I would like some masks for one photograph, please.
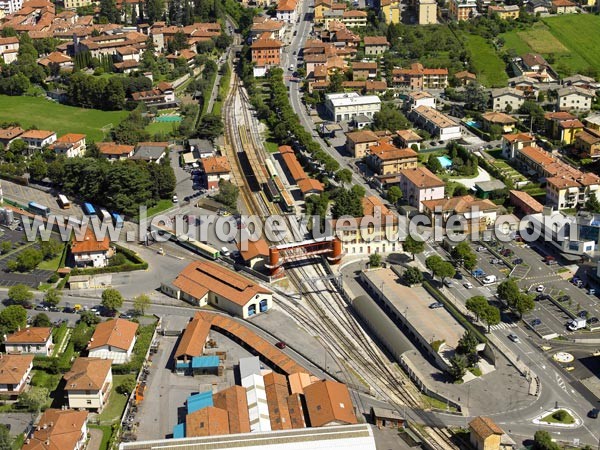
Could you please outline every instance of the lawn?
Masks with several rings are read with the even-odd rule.
[[[542,418],[541,421],[549,423],[570,424],[575,423],[575,419],[567,411],[563,410],[558,410]],[[562,413],[562,418],[561,416]]]
[[[156,205],[150,208],[148,208],[147,212],[147,216],[150,217],[161,212],[166,210],[170,208],[174,205],[172,201],[169,199],[160,199]]]
[[[549,60],[556,71],[563,76],[584,71],[590,68],[600,70],[600,37],[597,31],[600,26],[600,17],[588,14],[582,15],[572,14],[546,18],[535,24],[528,30],[515,30],[499,35],[505,40],[504,49],[514,49],[518,55],[530,52],[540,53]]]
[[[38,269],[55,271],[58,269],[60,261],[61,261],[63,249],[62,251],[62,248],[58,255],[53,258],[49,260],[43,260],[37,267]]]
[[[506,86],[508,78],[506,74],[504,61],[498,55],[493,47],[488,43],[486,39],[480,36],[464,34],[466,45],[472,56],[473,65],[479,81],[483,85],[487,87],[497,87]]]
[[[101,430],[103,434],[100,446],[99,445],[99,450],[108,450],[108,445],[112,434],[112,430],[110,426],[89,425],[89,428],[93,428]]]
[[[180,122],[153,122],[146,126],[145,130],[151,134],[152,136],[156,134],[167,134],[178,129]]]
[[[35,126],[39,129],[55,130],[59,136],[70,132],[87,134],[87,141],[102,141],[104,137],[102,128],[109,125],[116,126],[128,113],[124,111],[103,111],[62,105],[41,97],[9,96],[0,95],[0,121],[19,122],[23,128]]]
[[[128,375],[113,375],[113,385],[108,402],[103,411],[99,414],[98,419],[100,423],[111,424],[120,420],[126,405],[128,397],[117,392],[116,387],[120,385],[124,378],[128,377]]]
[[[45,371],[41,370],[35,370],[32,379],[31,384],[34,386],[43,387],[47,388],[49,392],[54,391],[57,387],[62,377],[62,374],[51,374]]]

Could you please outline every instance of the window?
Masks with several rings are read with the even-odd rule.
[[[92,403],[92,401],[91,400],[87,400],[86,403],[87,405],[91,405]]]

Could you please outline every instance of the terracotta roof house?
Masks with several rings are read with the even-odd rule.
[[[226,435],[230,433],[228,412],[226,410],[212,406],[209,406],[198,410],[186,416],[185,428],[186,438],[196,437],[222,435]]]
[[[7,147],[16,139],[23,134],[24,130],[20,127],[9,127],[0,129],[0,143]]]
[[[483,122],[483,126],[484,130],[489,131],[491,130],[492,126],[497,126],[501,127],[501,133],[511,133],[514,129],[514,127],[518,120],[511,116],[502,112],[493,112],[488,112],[482,115]]]
[[[461,71],[455,73],[454,76],[458,82],[459,82],[463,85],[466,85],[477,80],[477,75],[468,71]]]
[[[288,396],[289,396],[287,380],[285,376],[275,372],[271,372],[263,376],[264,380],[270,422],[271,421],[271,430],[287,430],[292,428],[292,424],[288,407]]]
[[[386,175],[399,172],[401,170],[406,169],[417,168],[418,154],[413,150],[409,148],[399,148],[392,144],[386,139],[381,139],[377,144],[370,147],[367,157],[367,163],[374,172],[379,175]]]
[[[432,216],[437,215],[441,215],[443,223],[446,223],[447,219],[454,214],[463,215],[466,223],[458,225],[453,231],[458,233],[461,232],[469,232],[473,229],[478,229],[481,231],[494,224],[499,207],[491,201],[487,199],[478,199],[469,195],[444,199],[422,201],[424,212]]]
[[[269,246],[265,240],[262,238],[255,241],[248,240],[244,248],[243,242],[237,243],[240,255],[246,264],[250,267],[255,269],[259,269],[263,267],[269,256]]]
[[[527,146],[535,145],[536,140],[534,136],[528,133],[518,133],[514,134],[504,134],[501,139],[502,143],[502,152],[504,156],[509,159],[512,159],[516,157],[518,150],[519,150]]]
[[[344,384],[328,380],[323,380],[312,384],[304,388],[304,395],[311,427],[318,427],[336,425],[353,424],[357,423],[357,419],[347,386]]]
[[[68,158],[76,157],[80,157],[84,155],[86,148],[86,135],[73,133],[68,133],[58,138],[51,146],[55,153],[64,155]]]
[[[112,161],[113,160],[127,159],[133,155],[135,147],[131,145],[118,144],[111,142],[100,142],[95,145],[99,148],[98,149],[101,156]]]
[[[69,372],[64,375],[65,385],[65,390],[67,394],[69,407],[75,409],[81,408],[90,410],[101,411],[105,405],[109,396],[113,378],[111,367],[112,361],[107,359],[82,357],[78,357],[73,363]]]
[[[376,145],[380,138],[371,130],[359,130],[361,131],[346,132],[346,150],[355,158],[361,158],[365,156],[370,147]]]
[[[56,409],[50,409],[46,410],[41,417],[31,437],[27,439],[21,450],[81,450],[85,449],[87,438],[87,427],[88,411],[83,411]]]
[[[92,227],[88,227],[82,239],[78,239],[77,235],[73,235],[70,251],[74,258],[75,265],[79,267],[84,267],[90,265],[94,267],[105,267],[108,263],[108,259],[112,256],[113,252],[110,246],[110,241],[107,234],[100,242],[96,237]]]
[[[489,418],[480,416],[474,419],[469,423],[470,437],[470,441],[474,448],[478,450],[500,450],[501,438],[504,433],[502,429]]]
[[[112,364],[121,364],[129,361],[136,339],[136,333],[138,329],[138,324],[121,318],[118,318],[98,324],[88,345],[88,356],[93,357],[112,360]]]
[[[204,353],[206,343],[208,339],[211,324],[203,319],[199,313],[196,313],[187,325],[179,342],[174,355],[175,363],[180,362],[189,362],[192,358],[200,356]]]
[[[231,177],[231,168],[226,156],[209,156],[200,160],[200,162],[204,171],[204,181],[207,189],[217,189],[221,180],[229,181]]]
[[[227,411],[228,415],[229,431],[232,434],[250,432],[250,428],[248,406],[246,392],[242,386],[235,385],[213,394],[213,403],[216,408],[220,408]]]
[[[212,305],[241,317],[246,318],[268,310],[272,305],[272,295],[271,291],[240,275],[215,263],[200,261],[194,261],[181,271],[171,285],[162,284],[161,288],[165,293],[198,306]]]
[[[404,198],[410,206],[416,207],[420,212],[424,210],[423,201],[444,199],[445,194],[445,182],[425,167],[421,166],[411,169],[404,169],[399,172],[400,180],[400,187],[402,190]]]
[[[55,131],[39,130],[28,130],[21,134],[19,138],[23,140],[27,144],[30,149],[35,150],[43,149],[42,148],[55,142],[57,138]]]
[[[30,376],[33,365],[34,355],[22,355],[0,354],[0,395],[7,395],[13,397],[21,393],[30,381]]]
[[[50,356],[53,348],[52,329],[49,327],[27,327],[8,335],[4,342],[6,353],[21,353],[26,354],[28,353],[46,356]]]

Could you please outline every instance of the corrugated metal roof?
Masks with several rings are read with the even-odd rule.
[[[187,413],[190,414],[196,411],[206,407],[213,406],[213,400],[212,391],[205,391],[189,396],[187,400]]]
[[[175,425],[173,429],[173,437],[174,439],[183,438],[185,437],[185,423],[182,423]]]
[[[193,357],[191,362],[191,366],[193,369],[200,368],[211,368],[219,366],[219,357],[214,355],[209,356],[205,356]]]

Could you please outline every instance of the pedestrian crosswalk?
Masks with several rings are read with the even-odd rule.
[[[516,328],[518,325],[515,323],[510,323],[500,322],[502,323],[495,325],[493,325],[489,328],[492,330],[498,330]]]

